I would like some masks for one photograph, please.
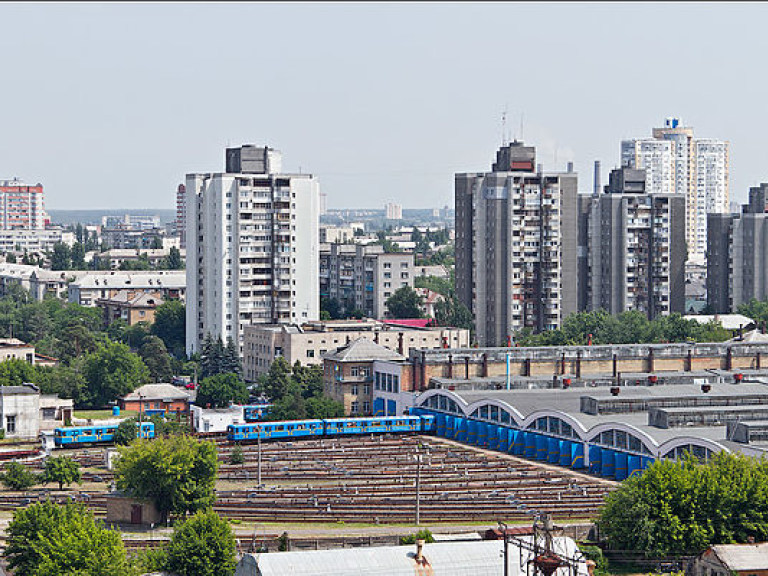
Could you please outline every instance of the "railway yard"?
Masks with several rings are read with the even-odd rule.
[[[249,538],[257,531],[278,535],[288,526],[314,527],[315,536],[379,534],[388,525],[405,533],[415,524],[417,475],[418,479],[420,526],[495,526],[498,520],[529,525],[537,513],[545,512],[560,524],[584,522],[594,518],[613,482],[561,468],[468,446],[433,436],[377,436],[267,442],[261,444],[261,487],[258,483],[258,445],[243,444],[244,464],[228,464],[233,446],[223,439],[216,439],[220,463],[215,511],[232,520],[238,537]],[[83,484],[64,491],[37,488],[24,493],[0,491],[0,522],[16,508],[45,498],[81,500],[103,519],[113,476],[105,467],[106,448],[90,448],[61,451],[80,462],[83,472]],[[151,545],[146,535],[125,535],[127,546]],[[42,460],[31,460],[28,465],[39,472]],[[415,456],[421,454],[420,465]]]

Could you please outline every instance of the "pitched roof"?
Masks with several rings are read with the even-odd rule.
[[[720,560],[733,571],[762,570],[768,569],[768,543],[759,543],[757,544],[741,544],[713,545],[711,549]]]
[[[185,390],[166,383],[158,384],[147,384],[138,388],[124,397],[123,400],[151,401],[152,400],[171,400],[176,399],[185,400],[189,400],[190,394]]]
[[[374,342],[367,338],[358,338],[334,352],[324,355],[323,358],[342,362],[355,362],[379,360],[405,360],[404,356],[397,353]]]

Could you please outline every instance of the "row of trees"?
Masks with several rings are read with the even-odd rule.
[[[81,471],[78,463],[70,458],[66,457],[48,457],[45,461],[42,473],[36,474],[18,461],[13,461],[6,464],[0,480],[8,489],[21,491],[28,489],[36,484],[42,484],[55,483],[59,485],[59,490],[63,489],[64,485],[81,482]]]
[[[169,542],[165,546],[144,551],[131,556],[126,551],[119,532],[107,528],[82,503],[61,505],[44,501],[16,511],[7,531],[7,545],[4,554],[16,576],[136,576],[150,572],[163,571],[179,576],[232,576],[236,563],[236,542],[229,523],[209,509],[197,513],[175,527]]]
[[[721,342],[734,336],[731,332],[723,328],[719,322],[713,321],[703,325],[693,320],[687,320],[677,313],[666,316],[659,316],[652,320],[648,320],[645,314],[635,311],[624,312],[614,316],[603,310],[570,314],[564,321],[560,329],[534,334],[529,330],[522,331],[515,335],[514,342],[522,346],[557,346],[598,344],[627,344],[677,342],[693,341],[698,342]],[[503,341],[502,346],[508,344]]]
[[[70,247],[67,243],[57,242],[48,256],[50,263],[51,270],[57,271],[78,270],[111,270],[111,264],[108,258],[96,254],[89,264],[85,259],[86,252],[98,248],[89,247],[80,242],[76,242]],[[133,270],[150,270],[154,268],[165,270],[179,270],[184,268],[184,262],[178,248],[170,247],[168,256],[162,259],[156,264],[151,263],[147,254],[143,253],[138,256],[136,260],[126,260],[120,263],[119,269],[124,271]],[[162,244],[157,238],[158,242],[153,248],[162,248]]]

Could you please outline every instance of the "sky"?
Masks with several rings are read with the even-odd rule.
[[[764,136],[768,131],[764,63],[768,42],[764,29],[768,3],[349,3],[0,3],[0,59],[3,81],[0,103],[0,177],[44,184],[48,209],[175,208],[175,190],[187,173],[224,171],[224,148],[244,144],[268,145],[283,152],[283,170],[316,174],[330,208],[382,208],[386,202],[400,202],[406,209],[453,205],[454,173],[488,171],[504,135],[502,118],[506,110],[506,135],[537,147],[537,161],[547,169],[563,170],[573,160],[582,192],[592,191],[593,161],[602,161],[603,177],[619,163],[621,139],[646,136],[671,115],[694,127],[696,136],[730,141],[732,200],[745,201],[749,187],[768,180]]]

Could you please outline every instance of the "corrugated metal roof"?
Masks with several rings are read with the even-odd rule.
[[[184,390],[170,384],[148,384],[138,388],[123,398],[125,400],[137,400],[148,401],[158,399],[178,399],[187,400],[190,398],[190,394]]]
[[[340,576],[415,576],[424,572],[424,566],[418,566],[415,559],[416,545],[270,553],[245,555],[236,569],[235,576],[323,576],[327,575]],[[479,542],[443,542],[424,545],[423,556],[430,568],[429,574],[436,576],[484,576],[503,573],[503,541],[483,541]],[[508,567],[510,576],[526,576],[526,562],[532,557],[527,551],[522,551],[513,542],[509,546]],[[572,539],[561,537],[555,539],[555,550],[572,558],[576,553],[576,546]],[[584,560],[578,566],[578,576],[588,576],[586,565]],[[555,576],[570,576],[567,567],[555,571]]]
[[[718,558],[732,570],[736,571],[759,570],[763,570],[768,569],[768,543],[753,544],[715,545],[711,548]]]
[[[323,358],[337,361],[348,362],[360,362],[378,360],[406,360],[403,356],[389,349],[374,343],[371,339],[361,337],[352,341],[351,343],[335,352],[324,355]]]

